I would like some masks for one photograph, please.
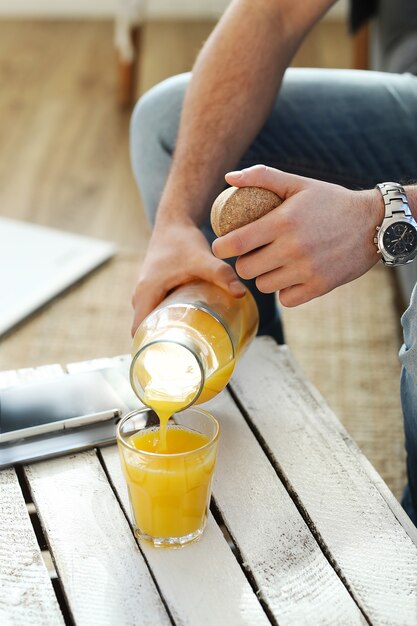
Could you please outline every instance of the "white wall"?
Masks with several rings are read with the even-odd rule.
[[[98,17],[111,17],[115,15],[118,6],[123,3],[132,4],[136,0],[0,0],[0,17],[60,17],[74,18],[79,17],[93,18]],[[228,0],[145,0],[147,8],[146,14],[151,18],[166,17],[217,17],[223,12],[224,8],[228,4]],[[339,0],[330,12],[328,16],[336,19],[345,17],[348,0]]]

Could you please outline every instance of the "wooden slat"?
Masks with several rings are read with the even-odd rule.
[[[215,475],[213,491],[216,504],[247,566],[258,586],[260,595],[267,603],[279,624],[294,625],[312,623],[324,625],[365,623],[364,617],[316,542],[310,531],[230,396],[225,393],[208,403],[207,408],[220,419],[221,429],[218,462]]]
[[[69,606],[77,626],[139,624],[143,625],[170,624],[170,620],[135,541],[130,528],[94,451],[34,464],[25,468],[31,490],[55,563],[58,574],[63,585]]]
[[[14,469],[0,471],[0,623],[4,626],[48,626],[57,626],[64,623],[50,579],[42,558],[30,520],[22,493]]]
[[[357,601],[374,624],[417,624],[417,547],[387,504],[386,493],[382,494],[352,449],[351,440],[318,393],[307,381],[286,348],[277,346],[271,339],[257,339],[240,364],[233,380],[232,387],[236,395],[245,406],[250,420],[265,441],[277,468],[323,543],[323,548],[333,560]]]
[[[370,480],[376,487],[395,517],[402,526],[415,545],[417,545],[417,529],[407,514],[381,477],[370,462],[361,451],[353,440],[351,438],[350,441],[346,441],[347,445],[351,444],[352,451],[368,476]]]
[[[262,626],[270,623],[214,519],[210,515],[206,531],[199,542],[179,550],[170,550],[156,549],[141,541],[141,547],[163,593],[175,622],[184,626],[193,626],[203,624],[207,626]],[[131,514],[125,482],[122,474],[116,445],[100,450],[114,486],[119,496],[127,515],[131,518]]]

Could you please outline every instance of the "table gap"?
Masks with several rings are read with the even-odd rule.
[[[15,469],[19,484],[25,500],[27,510],[37,542],[45,563],[44,553],[50,554],[45,536],[42,527],[37,511],[36,506],[32,500],[29,487],[24,474],[23,467],[17,466]],[[47,566],[48,572],[49,574],[51,568]]]
[[[57,573],[53,561],[52,556],[48,548],[39,518],[37,514],[36,507],[33,502],[27,502],[26,505],[30,519],[41,553],[42,558],[51,580],[57,578]]]
[[[229,530],[217,505],[214,497],[211,498],[210,510],[213,516],[224,536],[231,550],[239,564],[248,582],[255,594],[267,617],[273,626],[279,626],[278,622],[263,597],[251,570],[245,562],[237,543]]]
[[[29,482],[27,480],[22,466],[17,466],[15,469],[19,484],[23,494],[27,507],[28,513],[41,554],[44,563],[50,577],[53,588],[66,626],[75,626],[75,622],[73,618],[54,562],[53,555],[49,547],[36,506],[32,498]]]
[[[74,619],[67,604],[67,601],[59,578],[58,576],[50,579],[60,608],[62,613],[63,618],[66,626],[77,626]]]
[[[141,547],[140,542],[136,536],[130,519],[125,509],[109,473],[102,455],[100,448],[96,448],[95,451],[97,458],[104,472],[115,497],[126,519],[137,544],[140,552],[142,556],[159,595],[169,618],[173,626],[176,624],[171,612],[168,604],[161,590],[157,580],[147,559]]]
[[[53,561],[52,556],[48,549],[44,549],[46,550],[41,550],[41,555],[46,568],[47,568],[50,579],[53,580],[57,578],[58,577]]]
[[[19,465],[15,467],[15,470],[21,490],[26,504],[32,504],[36,511],[36,508],[33,502],[29,486],[25,476],[24,471],[22,466]]]
[[[355,596],[353,591],[348,582],[343,575],[339,566],[320,533],[316,527],[314,522],[308,513],[298,495],[287,478],[282,468],[270,449],[266,441],[255,425],[252,421],[249,414],[230,385],[227,388],[233,400],[261,447],[268,460],[288,493],[299,513],[309,529],[323,554],[331,566],[362,614],[367,623],[372,626],[372,623]]]

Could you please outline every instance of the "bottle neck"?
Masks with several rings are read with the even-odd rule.
[[[198,343],[191,338],[182,335],[181,340],[161,338],[146,344],[140,348],[133,358],[130,369],[130,379],[132,387],[139,399],[146,405],[152,408],[157,412],[172,413],[182,410],[195,403],[198,399],[204,387],[206,372],[204,355]]]

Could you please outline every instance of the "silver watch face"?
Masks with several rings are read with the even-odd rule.
[[[407,222],[402,221],[400,222],[395,222],[386,229],[383,236],[383,247],[388,254],[393,257],[411,256],[417,248],[417,230],[413,225]]]
[[[399,265],[411,262],[415,257],[417,253],[417,224],[411,216],[405,216],[394,221],[390,220],[385,220],[382,226],[379,230],[376,241],[385,263],[389,265]]]

